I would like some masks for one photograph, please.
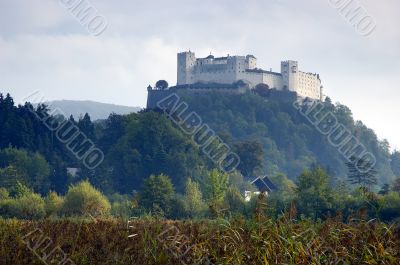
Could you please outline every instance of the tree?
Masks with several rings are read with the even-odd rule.
[[[223,200],[226,192],[228,188],[229,180],[229,175],[218,170],[213,168],[207,175],[204,183],[205,187],[207,202],[211,211],[213,216],[215,217],[219,215],[219,211],[222,205]]]
[[[28,187],[19,181],[17,181],[11,188],[11,190],[10,195],[15,198],[19,198],[24,196],[32,192]]]
[[[256,85],[254,89],[254,92],[258,95],[262,97],[268,97],[270,92],[269,86],[267,84],[261,83],[257,85]]]
[[[0,200],[4,200],[9,199],[9,194],[8,190],[4,188],[0,188]]]
[[[48,163],[43,156],[38,153],[34,153],[21,149],[7,148],[0,151],[0,167],[6,167],[5,171],[1,171],[0,174],[5,174],[3,180],[19,180],[26,184],[34,190],[43,193],[47,192],[50,186],[49,176],[50,174],[50,167]],[[11,185],[14,183],[5,183]]]
[[[395,151],[391,156],[391,166],[392,170],[395,175],[400,177],[400,153],[399,151]]]
[[[89,139],[93,141],[97,140],[96,139],[95,134],[95,129],[90,117],[88,113],[87,113],[82,117],[84,118],[80,118],[77,124],[77,125],[83,134]]]
[[[240,163],[238,168],[244,176],[249,177],[254,177],[261,173],[263,169],[264,159],[264,151],[262,145],[257,141],[250,141],[250,140],[235,144],[235,148],[236,152],[240,158]]]
[[[161,209],[167,217],[170,213],[171,215],[172,203],[175,196],[175,190],[171,181],[169,177],[163,174],[159,175],[152,175],[144,181],[143,187],[141,193],[141,204],[148,210],[155,212],[159,211]]]
[[[240,191],[235,187],[232,186],[228,188],[228,189],[225,196],[225,201],[228,206],[231,213],[244,213],[245,207],[245,200]]]
[[[395,192],[400,193],[400,177],[399,177],[395,179],[392,185],[392,190]]]
[[[62,207],[61,212],[67,216],[91,216],[95,217],[107,215],[109,214],[111,206],[108,200],[101,192],[96,189],[87,181],[83,181],[71,186],[70,186],[64,200]]]
[[[189,178],[187,179],[185,190],[184,199],[185,211],[187,215],[191,218],[195,217],[200,215],[201,213],[205,208],[205,204],[203,200],[202,194],[198,183],[191,180],[193,179]]]
[[[313,170],[305,170],[298,178],[296,182],[297,186],[296,191],[296,200],[299,206],[300,212],[310,217],[317,218],[323,217],[323,214],[327,212],[331,208],[332,198],[332,192],[329,186],[329,177],[325,171],[322,168],[318,167]]]
[[[345,163],[347,164],[348,169],[348,181],[352,184],[358,185],[364,189],[364,190],[368,190],[371,186],[376,184],[377,182],[377,173],[373,167],[373,166],[371,162],[364,159],[363,158],[359,159],[358,159],[354,157],[350,158],[350,162]]]
[[[168,88],[169,85],[167,81],[165,80],[159,80],[158,82],[157,80],[155,87],[160,90],[164,90]]]
[[[132,212],[135,206],[135,200],[133,200],[130,196],[126,195],[122,195],[118,193],[116,193],[109,197],[111,202],[111,214],[115,217],[123,218],[127,219],[131,217],[132,216]]]
[[[62,197],[60,197],[57,193],[52,191],[52,192],[49,193],[45,199],[45,211],[47,216],[56,215],[61,209],[62,205],[64,201]]]
[[[293,181],[289,179],[283,174],[278,174],[270,177],[271,182],[277,187],[277,190],[270,193],[267,199],[268,205],[270,206],[269,209],[270,214],[274,214],[276,216],[281,213],[288,209],[295,198],[296,185]]]

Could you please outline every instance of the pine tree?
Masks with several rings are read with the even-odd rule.
[[[358,185],[365,190],[369,190],[370,187],[377,184],[377,172],[374,168],[372,163],[371,162],[364,159],[363,158],[359,159],[352,157],[349,162],[346,163],[346,164],[348,168],[348,182],[354,185]]]

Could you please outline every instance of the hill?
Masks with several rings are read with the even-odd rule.
[[[196,180],[205,175],[205,171],[218,167],[192,138],[166,115],[162,111],[149,109],[127,115],[111,115],[101,123],[93,123],[88,115],[72,121],[104,154],[104,159],[95,172],[86,169],[80,158],[72,150],[81,148],[78,141],[67,144],[63,141],[58,141],[46,125],[38,118],[46,115],[41,107],[33,112],[28,104],[16,107],[11,96],[0,96],[0,149],[11,147],[40,153],[49,164],[50,172],[55,172],[46,179],[36,180],[36,174],[27,175],[28,183],[39,183],[43,193],[50,189],[59,192],[65,191],[70,183],[78,180],[69,178],[66,172],[66,167],[77,167],[82,169],[79,175],[79,179],[88,179],[97,187],[109,194],[117,192],[126,194],[141,188],[143,181],[151,175],[165,174],[169,176],[178,191],[183,191],[188,176]],[[292,102],[267,99],[251,93],[235,94],[215,92],[211,93],[186,93],[180,91],[181,101],[187,103],[189,112],[194,111],[201,117],[202,122],[210,127],[240,158],[240,163],[237,168],[244,177],[249,178],[263,174],[274,176],[285,174],[293,181],[307,168],[323,167],[331,177],[332,184],[337,184],[347,180],[346,160],[342,153],[295,108]],[[387,141],[380,141],[373,130],[368,128],[360,121],[355,121],[349,108],[339,103],[333,104],[328,99],[323,105],[373,154],[376,159],[375,169],[378,173],[378,189],[384,184],[390,184],[399,173],[400,164],[399,153],[391,153]],[[0,167],[8,167],[6,161]]]
[[[346,157],[342,154],[354,151],[345,146],[341,147],[346,151],[341,150],[330,142],[327,136],[321,133],[299,110],[294,107],[293,102],[285,100],[274,100],[250,93],[242,94],[214,92],[200,93],[182,90],[177,92],[180,97],[180,102],[185,102],[189,107],[187,112],[192,111],[198,114],[203,122],[218,133],[228,146],[235,147],[242,161],[248,161],[246,152],[238,151],[238,143],[249,141],[260,143],[263,150],[263,164],[255,172],[260,174],[265,173],[272,175],[283,173],[294,179],[305,169],[319,165],[325,168],[335,181],[346,180],[347,176]],[[332,113],[340,124],[344,126],[376,159],[375,169],[379,172],[378,184],[391,183],[395,175],[390,164],[391,158],[389,144],[386,140],[380,141],[372,129],[368,128],[360,121],[354,120],[350,108],[339,103],[333,104],[329,98],[322,105],[326,112]]]
[[[128,114],[133,112],[137,112],[141,109],[138,107],[134,107],[117,105],[113,104],[103,103],[92,101],[85,101],[63,100],[55,100],[57,101],[52,101],[45,103],[50,106],[50,109],[57,107],[67,114],[68,118],[71,114],[76,119],[82,116],[86,113],[88,113],[92,120],[105,119],[112,113],[123,115]]]

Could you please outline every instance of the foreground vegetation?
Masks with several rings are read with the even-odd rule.
[[[44,236],[51,238],[54,247],[59,246],[76,265],[104,264],[246,264],[400,264],[400,231],[398,226],[390,226],[373,220],[369,221],[354,218],[345,223],[332,219],[315,223],[308,220],[293,221],[288,214],[276,221],[267,218],[248,220],[238,218],[230,222],[222,220],[208,221],[163,221],[152,219],[140,219],[132,222],[128,230],[125,221],[113,219],[103,220],[45,220],[37,222],[10,220],[0,220],[0,257],[3,264],[42,264],[36,253],[43,254],[51,250],[40,244],[32,252],[24,242],[30,240],[31,245],[38,242],[39,237],[28,236],[30,232],[40,229]]]
[[[377,158],[376,168],[365,173],[355,169],[355,161],[346,163],[334,148],[303,119],[290,103],[268,101],[255,95],[204,96],[187,100],[193,108],[242,159],[235,172],[223,173],[201,151],[198,146],[163,114],[156,110],[147,110],[140,113],[122,116],[113,114],[105,121],[93,123],[88,114],[76,121],[71,116],[68,120],[97,145],[104,153],[105,159],[99,167],[89,170],[82,165],[77,155],[56,139],[52,133],[36,116],[43,115],[53,122],[59,123],[64,118],[50,116],[46,106],[40,104],[35,110],[29,103],[16,107],[9,94],[4,98],[0,93],[0,219],[0,257],[0,264],[42,264],[52,248],[60,246],[64,254],[71,258],[71,262],[62,264],[233,264],[399,264],[400,176],[400,152],[390,153],[388,143],[377,139],[376,135],[362,124],[353,120],[350,110],[341,104],[334,105],[328,100],[324,103],[366,146]],[[245,200],[244,191],[258,191],[248,182],[267,173],[277,190]],[[73,140],[71,144],[79,150],[79,140]],[[137,218],[127,226],[127,220],[133,216]]]

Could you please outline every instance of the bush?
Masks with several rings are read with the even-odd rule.
[[[229,208],[230,212],[234,213],[238,213],[243,214],[245,209],[246,203],[244,198],[238,189],[234,187],[229,187],[226,193],[225,200],[225,202]]]
[[[207,207],[203,200],[203,197],[198,183],[191,180],[189,177],[186,183],[185,192],[183,199],[183,207],[185,211],[185,215],[191,218],[198,217],[204,212]]]
[[[45,203],[39,194],[32,193],[28,193],[18,198],[6,200],[6,207],[8,207],[9,213],[9,217],[14,217],[20,219],[26,219],[30,220],[43,218],[45,215]]]
[[[392,221],[393,219],[400,218],[400,194],[396,192],[391,192],[381,198],[380,201],[380,207],[381,205],[380,214],[379,213],[380,217],[384,221]]]
[[[47,196],[45,200],[45,206],[46,216],[56,215],[60,210],[64,201],[62,197],[58,196],[59,195],[55,192],[50,192]]]
[[[141,203],[146,209],[158,214],[164,214],[168,216],[172,210],[172,203],[175,197],[175,191],[172,183],[169,177],[163,174],[155,176],[153,175],[144,181],[143,189],[141,193]]]
[[[9,198],[9,194],[8,190],[4,188],[0,188],[0,200],[4,200]]]
[[[87,181],[83,181],[75,185],[70,186],[68,191],[65,197],[64,202],[61,209],[61,213],[67,216],[85,216],[89,215],[95,217],[107,215],[110,213],[111,206],[108,200],[101,192],[96,189]]]
[[[111,214],[115,217],[128,218],[132,216],[133,215],[134,201],[127,195],[123,195],[116,193],[109,197],[111,202]]]

